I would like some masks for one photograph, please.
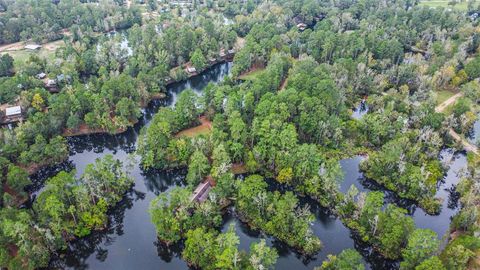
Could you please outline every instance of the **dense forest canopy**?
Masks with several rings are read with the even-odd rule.
[[[279,253],[263,239],[246,250],[239,249],[239,239],[233,227],[221,233],[225,211],[231,211],[251,229],[273,238],[294,250],[305,259],[314,257],[322,248],[322,235],[316,235],[310,226],[315,218],[305,199],[311,200],[339,219],[361,243],[371,248],[378,258],[395,261],[398,269],[477,269],[480,246],[478,147],[466,140],[477,117],[480,98],[479,8],[469,2],[467,11],[423,7],[416,1],[391,0],[327,1],[314,0],[240,1],[152,1],[0,0],[0,103],[3,107],[20,106],[22,122],[2,126],[0,134],[0,267],[11,269],[35,269],[48,266],[52,258],[70,248],[69,242],[107,228],[109,211],[131,190],[134,180],[128,173],[131,167],[108,155],[87,166],[80,175],[63,170],[43,183],[41,192],[35,196],[29,195],[30,175],[42,168],[68,160],[69,149],[66,137],[97,133],[118,134],[136,125],[150,101],[167,97],[167,85],[198,75],[220,62],[233,61],[232,73],[219,84],[209,84],[200,95],[188,89],[177,95],[175,106],[160,108],[148,126],[143,127],[138,137],[136,154],[144,174],[160,171],[184,170],[182,185],[160,194],[150,202],[149,214],[161,243],[182,246],[181,256],[189,265],[203,269],[274,269]],[[360,167],[365,176],[384,189],[434,215],[442,211],[442,200],[436,197],[448,167],[439,157],[445,148],[468,150],[468,164],[457,187],[460,209],[452,219],[446,243],[439,242],[442,237],[429,229],[417,228],[409,210],[387,201],[382,191],[360,192],[355,186],[341,193],[342,170],[339,160],[361,154],[364,158]],[[363,258],[356,250],[347,249],[338,254],[331,254],[317,269],[365,269]],[[25,54],[24,44],[38,43],[42,48],[36,53]],[[355,118],[351,111],[360,105],[369,107],[367,113]],[[8,120],[8,114],[1,112],[1,122]]]

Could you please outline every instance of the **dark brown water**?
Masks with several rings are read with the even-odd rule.
[[[68,250],[51,261],[51,269],[113,269],[117,270],[130,269],[188,269],[187,264],[180,258],[181,246],[166,247],[156,242],[156,234],[147,211],[151,200],[162,192],[168,192],[173,186],[182,186],[185,172],[180,171],[168,172],[144,172],[138,165],[138,157],[133,156],[139,131],[143,126],[147,125],[160,106],[170,106],[175,103],[177,94],[187,88],[191,88],[198,93],[210,82],[218,82],[231,71],[231,63],[224,63],[215,66],[199,76],[184,82],[168,86],[168,100],[152,102],[145,110],[139,123],[125,133],[114,136],[108,135],[94,135],[69,138],[70,154],[69,160],[61,165],[46,169],[34,176],[36,183],[32,188],[35,194],[41,191],[44,180],[61,170],[76,169],[78,176],[82,173],[86,165],[107,154],[112,154],[116,158],[126,162],[132,159],[136,164],[130,173],[135,178],[135,185],[118,206],[110,211],[110,223],[108,229],[72,242]],[[368,247],[359,241],[335,216],[308,199],[302,199],[302,203],[309,204],[316,218],[312,225],[313,232],[322,240],[324,247],[315,258],[307,258],[300,256],[288,247],[272,238],[250,229],[235,218],[234,210],[227,214],[224,218],[223,230],[233,223],[240,238],[240,248],[248,250],[251,244],[264,237],[269,244],[277,249],[280,256],[275,269],[311,269],[321,264],[328,254],[336,254],[347,248],[355,248],[362,254],[370,269],[396,269],[397,263],[383,260]],[[411,202],[397,198],[393,193],[385,191],[386,200],[407,208],[415,220],[418,227],[432,229],[442,236],[448,229],[450,218],[455,212],[456,206],[454,193],[451,188],[458,182],[457,171],[465,165],[465,156],[461,153],[454,154],[445,149],[442,153],[442,159],[454,157],[443,183],[439,185],[438,196],[445,199],[441,215],[429,216]],[[359,170],[360,156],[340,161],[345,177],[340,189],[345,192],[352,183],[361,191],[384,189],[367,180]]]

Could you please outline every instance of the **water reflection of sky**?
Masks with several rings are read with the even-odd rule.
[[[475,145],[480,144],[480,115],[478,115],[476,120],[470,132],[467,137],[470,143],[475,144]]]
[[[353,108],[353,111],[351,116],[355,119],[359,119],[363,117],[364,115],[368,113],[368,110],[369,108],[366,102],[360,102],[358,106],[355,108]]]

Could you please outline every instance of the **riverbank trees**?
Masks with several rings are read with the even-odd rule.
[[[55,5],[50,2],[33,5],[32,11],[26,9],[30,2],[25,1],[16,3],[8,3],[6,13],[1,13],[0,22],[29,21],[30,12],[37,13],[50,6],[49,14],[56,14],[51,18],[46,18],[42,15],[40,20],[53,21],[64,28],[72,25],[71,34],[64,37],[65,45],[58,48],[52,55],[56,61],[43,61],[33,55],[21,65],[17,65],[12,69],[9,55],[2,55],[2,61],[5,71],[0,80],[0,103],[19,103],[25,113],[25,124],[22,131],[11,133],[15,136],[24,132],[36,139],[17,138],[22,142],[15,145],[17,156],[22,156],[23,164],[16,160],[10,160],[17,164],[30,166],[30,172],[34,172],[43,166],[56,163],[64,159],[63,153],[36,153],[35,157],[24,148],[53,144],[53,149],[66,149],[66,143],[56,136],[61,135],[70,136],[97,133],[121,133],[136,123],[141,114],[140,108],[146,106],[152,99],[164,97],[167,84],[177,80],[183,80],[189,76],[184,70],[186,65],[194,58],[199,72],[212,65],[226,59],[219,54],[233,48],[237,37],[232,25],[228,24],[217,14],[200,11],[194,16],[183,17],[173,14],[166,14],[157,21],[151,21],[142,25],[137,8],[126,8],[107,1],[94,10],[91,3],[72,2]],[[103,16],[105,25],[98,29],[96,19],[89,23],[82,21],[64,21],[62,11],[72,15],[83,12],[96,18]],[[15,20],[11,6],[20,8],[18,12],[19,20]],[[43,81],[35,77],[42,72],[47,78]],[[13,69],[17,73],[12,77],[2,77],[10,74]],[[128,29],[121,32],[109,32],[113,29]],[[39,95],[43,101],[39,104]],[[43,162],[35,162],[37,158]],[[52,94],[47,91],[59,92]],[[0,32],[4,30],[0,25]]]
[[[328,255],[328,258],[322,263],[321,267],[314,268],[317,270],[344,270],[348,269],[355,270],[364,270],[365,268],[364,264],[363,264],[361,255],[356,251],[351,249],[347,249],[336,255]]]
[[[340,217],[343,219],[345,224],[359,234],[362,240],[371,244],[384,256],[391,259],[397,259],[401,257],[401,251],[407,246],[407,241],[414,230],[415,226],[412,218],[406,215],[406,210],[389,203],[383,210],[384,200],[384,194],[380,192],[360,193],[354,188],[351,188],[344,200],[338,209]]]
[[[315,219],[307,207],[302,207],[298,205],[298,200],[292,192],[288,192],[281,194],[277,191],[272,193],[267,191],[267,184],[261,176],[257,175],[248,176],[248,177],[239,184],[238,194],[236,197],[236,206],[241,218],[249,224],[252,228],[261,230],[276,237],[291,246],[297,248],[308,255],[312,255],[319,251],[321,247],[321,241],[313,234],[309,223]]]
[[[91,231],[104,229],[107,225],[107,211],[121,200],[133,182],[125,171],[121,162],[113,159],[110,154],[101,159],[97,159],[94,164],[88,165],[81,177],[76,179],[74,172],[67,173],[63,171],[48,180],[45,188],[33,203],[33,209],[17,209],[16,206],[6,205],[0,211],[0,266],[12,269],[37,269],[41,267],[47,267],[52,253],[67,248],[67,243],[77,237],[87,236]],[[15,172],[19,169],[9,169],[9,176],[23,174]],[[17,185],[23,185],[22,179],[18,178]],[[22,177],[26,177],[25,171]]]
[[[249,255],[244,251],[238,251],[239,239],[235,232],[233,226],[230,226],[227,232],[218,234],[217,232],[209,230],[203,227],[193,230],[188,230],[185,244],[185,248],[182,254],[185,259],[193,265],[202,269],[250,269],[254,270],[267,269],[273,269],[277,259],[278,255],[275,249],[266,246],[265,239],[251,245]]]
[[[366,171],[366,176],[384,185],[389,189],[394,191],[401,197],[418,201],[425,210],[430,213],[434,213],[439,211],[440,203],[435,198],[437,183],[443,175],[443,170],[440,163],[437,159],[438,151],[438,145],[431,145],[437,154],[429,157],[428,152],[430,148],[429,144],[435,144],[435,138],[422,141],[422,137],[426,133],[410,133],[389,142],[382,146],[382,149],[370,155],[368,159],[361,164],[362,170]],[[439,141],[439,136],[436,140]]]

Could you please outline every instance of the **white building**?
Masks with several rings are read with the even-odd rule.
[[[196,68],[194,67],[187,67],[187,72],[190,73],[195,73],[196,72]]]
[[[15,117],[21,115],[22,111],[20,106],[13,106],[15,107],[10,107],[6,108],[6,114],[5,112],[6,117]]]
[[[26,44],[24,48],[28,50],[37,50],[41,48],[43,46],[36,44],[28,44],[27,46]]]

